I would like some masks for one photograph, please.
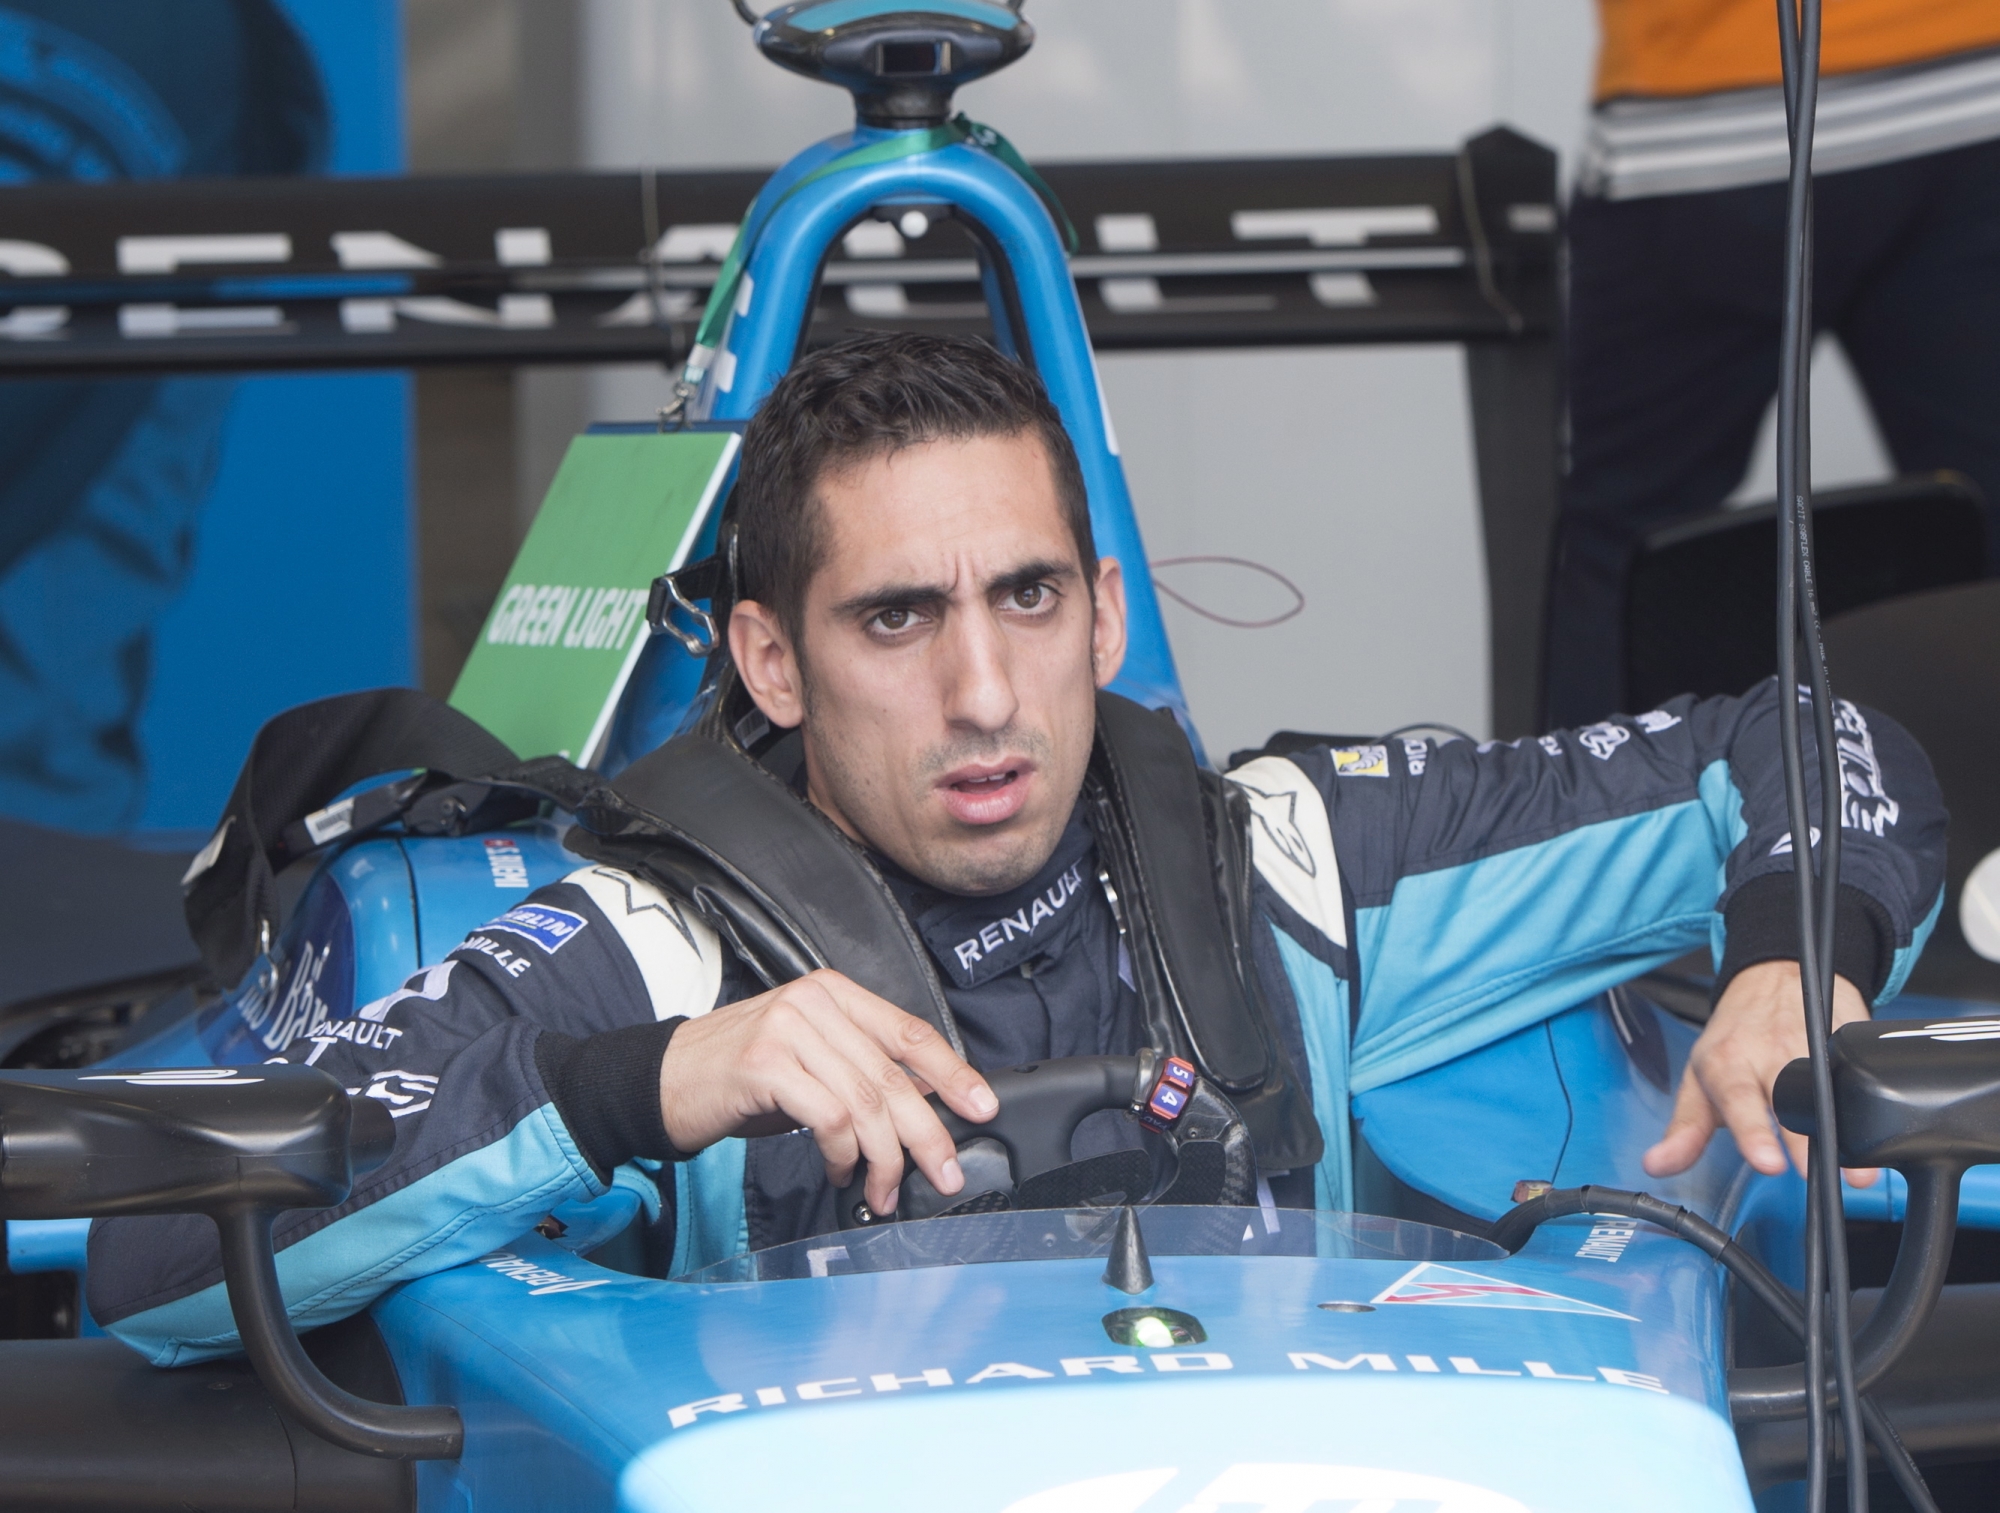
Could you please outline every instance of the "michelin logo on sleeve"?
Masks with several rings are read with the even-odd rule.
[[[521,905],[481,927],[481,932],[504,931],[530,941],[544,953],[553,955],[585,928],[588,919],[576,913],[544,905]]]
[[[1387,778],[1390,774],[1387,746],[1378,743],[1347,748],[1330,748],[1330,755],[1336,774],[1346,777],[1366,776]]]

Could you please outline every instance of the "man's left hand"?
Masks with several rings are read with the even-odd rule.
[[[1806,1168],[1808,1139],[1777,1127],[1770,1104],[1774,1079],[1788,1062],[1808,1054],[1800,972],[1796,962],[1770,961],[1744,968],[1730,983],[1690,1053],[1665,1135],[1644,1156],[1645,1171],[1654,1177],[1679,1174],[1695,1164],[1718,1128],[1727,1126],[1745,1160],[1760,1172],[1774,1176],[1785,1171],[1788,1156],[1802,1175]],[[1860,992],[1846,979],[1836,976],[1832,1020],[1834,1028],[1871,1017]],[[1864,1187],[1876,1178],[1873,1170],[1847,1172],[1849,1184]]]

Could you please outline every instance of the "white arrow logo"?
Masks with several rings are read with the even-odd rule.
[[[1927,1038],[1935,1041],[1956,1043],[2000,1039],[2000,1019],[1963,1019],[1926,1025],[1922,1028],[1889,1032],[1881,1036],[1883,1040],[1901,1038]]]

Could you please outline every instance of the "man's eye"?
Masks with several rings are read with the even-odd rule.
[[[1034,610],[1042,607],[1050,594],[1046,584],[1033,584],[1017,589],[1012,596],[1014,604],[1017,608],[1025,610]]]
[[[892,608],[878,612],[874,619],[875,625],[880,629],[891,632],[898,632],[908,627],[914,619],[913,613],[905,608]]]

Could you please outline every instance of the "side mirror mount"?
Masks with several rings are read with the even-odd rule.
[[[1901,1244],[1880,1304],[1854,1341],[1857,1389],[1865,1391],[1885,1377],[1927,1322],[1942,1291],[1954,1241],[1960,1181],[1969,1166],[2000,1161],[2000,1021],[1959,1019],[1918,1025],[1904,1020],[1845,1025],[1829,1039],[1829,1052],[1843,1168],[1893,1168],[1907,1179],[1909,1193]],[[1731,1399],[1738,1418],[1793,1418],[1804,1401],[1802,1367],[1740,1371],[1731,1378]],[[1815,1133],[1810,1066],[1796,1059],[1782,1070],[1773,1088],[1773,1108],[1785,1129],[1810,1137]]]
[[[1888,1167],[1899,1170],[1928,1165],[1964,1169],[2000,1160],[2000,1019],[1962,1019],[1933,1022],[1874,1021],[1845,1025],[1831,1037],[1832,1076],[1839,1116],[1842,1165],[1849,1167]],[[1779,1120],[1788,1130],[1810,1136],[1813,1132],[1810,1068],[1799,1059],[1782,1070],[1772,1094]]]
[[[379,1166],[393,1150],[395,1127],[378,1101],[353,1097],[317,1068],[274,1064],[235,1068],[0,1073],[0,1218],[37,1219],[204,1213],[219,1227],[227,1294],[247,1354],[272,1397],[319,1436],[350,1450],[385,1458],[456,1459],[462,1450],[463,1430],[458,1411],[448,1406],[390,1406],[358,1398],[328,1381],[306,1356],[287,1317],[276,1274],[271,1228],[280,1211],[328,1207],[345,1199],[355,1178]]]

